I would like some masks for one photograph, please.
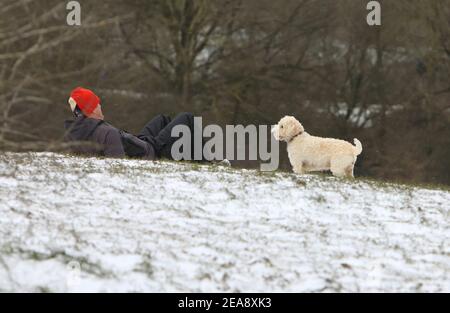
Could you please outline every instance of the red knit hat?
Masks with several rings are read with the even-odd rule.
[[[99,105],[100,101],[99,97],[93,92],[91,90],[80,87],[78,87],[71,92],[70,97],[68,101],[73,112],[77,105],[84,114],[91,114],[96,108]]]

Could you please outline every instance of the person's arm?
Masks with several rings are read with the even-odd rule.
[[[118,130],[116,129],[112,129],[108,130],[105,137],[105,141],[104,154],[107,157],[124,157],[126,156],[124,150],[120,134]]]

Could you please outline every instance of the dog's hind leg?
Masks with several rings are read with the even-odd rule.
[[[350,164],[352,165],[348,165],[345,169],[345,176],[349,178],[354,178],[353,169],[354,171],[354,164]]]
[[[330,169],[333,175],[337,177],[343,177],[348,176],[347,166],[349,162],[348,161],[348,157],[344,155],[340,155],[342,156],[336,156],[331,159],[330,165]]]

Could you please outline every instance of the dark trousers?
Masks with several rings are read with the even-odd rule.
[[[173,128],[178,125],[185,125],[189,127],[191,131],[191,140],[192,146],[191,151],[194,151],[193,147],[194,143],[193,141],[194,135],[194,117],[192,113],[180,113],[173,119],[166,115],[158,115],[145,125],[137,137],[152,144],[158,157],[162,157],[172,159],[171,150],[173,143],[180,138],[178,137],[172,137],[171,134]]]

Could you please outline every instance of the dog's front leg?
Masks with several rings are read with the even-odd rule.
[[[297,164],[293,166],[293,169],[294,173],[300,174],[304,174],[305,172],[304,167],[303,169],[302,163],[298,164]]]

